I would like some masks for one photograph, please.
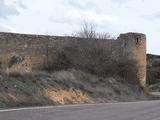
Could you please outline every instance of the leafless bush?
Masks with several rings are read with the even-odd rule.
[[[97,32],[96,25],[88,22],[84,21],[81,28],[78,32],[74,33],[73,32],[73,36],[82,38],[95,39],[113,39],[113,37],[108,33],[104,33],[106,32],[102,33]]]
[[[82,27],[80,31],[76,32],[77,33],[72,35],[75,35],[76,37],[89,38],[95,38],[96,36],[96,29],[95,25],[87,23],[88,22],[84,22],[82,25]]]

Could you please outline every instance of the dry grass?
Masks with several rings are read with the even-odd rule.
[[[70,103],[71,104],[86,103],[94,103],[94,102],[91,97],[90,97],[87,95],[81,92],[83,91],[80,90],[72,89],[68,88],[68,90],[61,90],[63,89],[59,90],[55,90],[49,89],[44,90],[44,96],[47,96],[50,100],[55,101],[58,103],[62,104],[66,104]]]
[[[129,84],[125,83],[122,82],[122,78],[118,77],[98,77],[98,76],[83,72],[79,70],[69,69],[71,70],[66,70],[54,72],[52,73],[42,72],[38,72],[30,74],[15,76],[11,76],[6,74],[2,72],[0,72],[0,106],[3,107],[12,107],[35,106],[46,105],[65,104],[88,103],[108,102],[129,101],[143,100],[146,99],[142,92],[141,93],[135,85],[134,87]]]

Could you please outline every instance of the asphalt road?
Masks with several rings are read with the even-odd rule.
[[[0,120],[160,120],[160,101],[149,101],[151,102],[146,102],[128,103],[108,104],[85,105],[80,105],[62,106],[58,106],[54,107],[54,106],[47,107],[25,108],[20,109],[2,110],[0,112]]]

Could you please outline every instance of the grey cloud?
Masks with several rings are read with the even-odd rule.
[[[111,0],[112,2],[123,3],[131,1],[135,1],[133,0]]]
[[[11,15],[18,15],[19,14],[18,10],[13,6],[10,6],[6,5],[4,0],[0,0],[0,18],[6,18]]]
[[[11,32],[11,29],[8,28],[3,26],[3,25],[0,24],[0,32]]]
[[[17,0],[16,2],[15,0],[15,4],[21,8],[25,9],[26,7],[26,6],[21,0]]]
[[[72,6],[73,7],[80,9],[86,9],[86,6],[81,4],[80,2],[73,0],[68,0],[68,4]]]
[[[75,0],[67,0],[67,3],[71,6],[77,9],[84,10],[94,10],[95,12],[100,13],[101,11],[101,9],[97,7],[97,6],[93,1],[89,1],[85,0],[87,1]]]
[[[70,25],[77,24],[79,24],[78,20],[77,20],[74,18],[70,18],[66,16],[67,17],[60,17],[56,18],[51,16],[49,19],[50,21],[54,23],[65,24],[66,23]]]
[[[137,1],[135,0],[110,0],[113,2],[120,4],[126,3],[132,1]],[[144,0],[137,0],[140,1],[144,2]]]
[[[160,12],[156,12],[158,13],[154,13],[152,16],[151,14],[151,18],[156,19],[160,19]]]
[[[141,15],[141,17],[147,20],[155,20],[160,19],[160,12],[157,12],[152,14],[146,15]]]

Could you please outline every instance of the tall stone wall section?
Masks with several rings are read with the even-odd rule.
[[[63,45],[67,43],[68,41],[73,42],[79,42],[84,43],[82,42],[87,40],[82,38],[53,36],[35,35],[18,34],[10,33],[0,33],[0,67],[3,69],[7,69],[8,71],[8,63],[12,58],[13,60],[16,59],[22,61],[21,64],[16,64],[9,70],[18,70],[27,72],[32,71],[33,68],[39,67],[42,63],[46,64],[46,59],[50,59],[51,58],[47,58],[47,54],[51,54],[54,55],[54,52],[52,48],[54,48],[59,45]],[[104,45],[108,48],[109,48],[112,53],[112,58],[115,60],[133,60],[137,62],[136,66],[138,70],[138,78],[141,84],[141,85],[145,86],[146,78],[146,37],[144,34],[138,33],[125,33],[127,34],[122,34],[116,39],[118,40],[99,40],[99,43]]]

